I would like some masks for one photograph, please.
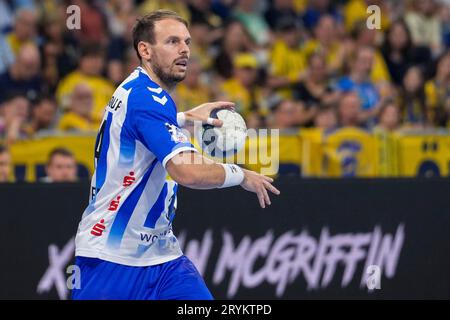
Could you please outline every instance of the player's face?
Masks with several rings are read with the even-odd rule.
[[[184,24],[176,20],[170,19],[167,19],[156,22],[155,27],[155,44],[151,45],[151,50],[150,65],[154,73],[165,83],[170,85],[175,84],[183,80],[186,76],[188,60],[190,55],[190,51],[189,47],[191,40],[189,32]]]
[[[51,178],[53,182],[71,182],[76,181],[77,177],[77,172],[76,161],[71,157],[60,155],[55,155],[50,163],[47,168],[47,175]]]

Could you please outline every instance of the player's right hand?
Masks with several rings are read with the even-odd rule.
[[[212,125],[220,128],[223,124],[222,120],[217,119],[209,118],[212,111],[216,109],[234,109],[236,105],[232,102],[226,101],[217,101],[215,102],[210,102],[202,104],[190,110],[184,112],[187,121],[193,122],[196,121],[200,121],[203,123],[208,123]],[[211,123],[207,122],[211,120]]]
[[[271,184],[275,181],[271,178],[255,172],[249,170],[243,169],[244,173],[244,179],[241,185],[245,190],[256,193],[261,207],[264,208],[271,203],[269,195],[267,191],[269,190],[274,194],[279,195],[280,191]]]

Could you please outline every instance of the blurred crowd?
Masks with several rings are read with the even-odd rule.
[[[164,8],[174,10],[190,22],[190,32],[193,39],[187,77],[176,89],[173,95],[181,112],[209,100],[232,100],[251,128],[288,128],[319,127],[329,132],[342,127],[352,126],[370,130],[392,131],[403,128],[420,129],[446,127],[450,124],[450,0],[163,0],[106,0],[102,1],[26,0],[0,0],[0,139],[5,145],[43,133],[63,131],[77,132],[96,131],[104,109],[117,85],[139,64],[131,39],[131,28],[138,17],[155,9]],[[372,17],[369,24],[367,7],[376,4],[380,10],[379,19]],[[80,29],[73,29],[74,11],[69,10],[71,5],[78,5]],[[372,28],[374,22],[380,25]]]

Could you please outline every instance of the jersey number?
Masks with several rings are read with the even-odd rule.
[[[95,160],[98,161],[100,157],[100,153],[102,148],[104,133],[106,126],[107,119],[106,121],[106,119],[103,121],[98,134],[97,137],[95,148]]]

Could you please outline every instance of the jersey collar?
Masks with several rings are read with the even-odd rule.
[[[153,81],[153,80],[143,67],[139,66],[136,68],[141,72],[145,74],[149,79]]]

